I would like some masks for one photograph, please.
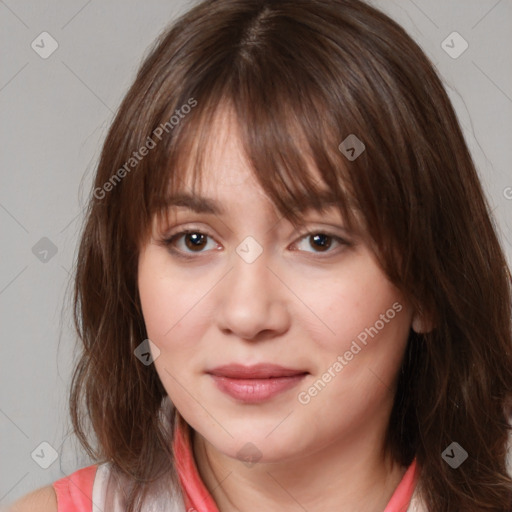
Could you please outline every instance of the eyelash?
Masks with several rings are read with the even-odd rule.
[[[213,240],[215,238],[200,229],[196,229],[192,227],[184,229],[176,233],[171,234],[160,241],[160,245],[164,246],[173,254],[181,258],[190,260],[196,258],[193,252],[185,252],[175,248],[173,244],[183,236],[189,234],[197,234],[204,235]],[[352,243],[343,238],[328,231],[320,230],[310,231],[302,234],[294,244],[310,236],[320,234],[329,237],[342,246],[350,247]],[[330,248],[326,252],[327,256],[322,256],[323,252],[313,253],[318,255],[322,258],[327,257],[336,252],[337,251]],[[206,251],[199,251],[195,254],[199,255]]]

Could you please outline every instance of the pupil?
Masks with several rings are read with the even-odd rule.
[[[205,235],[197,233],[190,233],[186,234],[186,244],[189,249],[196,249],[201,248],[204,246],[205,242]]]
[[[315,244],[319,244],[315,247],[317,248],[321,246],[322,250],[327,249],[330,247],[331,243],[330,238],[328,235],[322,234],[317,234],[312,237],[314,240]]]

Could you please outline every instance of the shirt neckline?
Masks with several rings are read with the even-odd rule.
[[[173,449],[176,467],[182,488],[186,510],[193,510],[197,512],[219,512],[217,505],[200,477],[193,453],[190,433],[191,429],[188,425],[183,425],[184,421],[180,418],[176,426],[173,444]],[[418,470],[416,458],[414,458],[401,479],[383,512],[405,512],[409,506],[416,484],[418,476]]]

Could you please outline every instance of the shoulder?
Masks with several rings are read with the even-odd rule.
[[[34,512],[32,511],[44,512],[73,511],[78,512],[91,511],[93,498],[92,498],[97,468],[97,465],[93,465],[80,469],[56,481],[52,484],[38,489],[26,495],[11,505],[6,512]]]
[[[55,490],[51,484],[31,492],[21,498],[10,506],[6,512],[32,512],[36,510],[39,512],[58,512],[58,507],[57,498]]]

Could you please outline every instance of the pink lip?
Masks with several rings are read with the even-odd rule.
[[[295,386],[303,379],[308,372],[303,370],[297,370],[271,364],[261,364],[250,366],[235,364],[220,366],[206,373],[211,375],[215,383],[220,390],[238,400],[248,403],[255,403],[267,400],[278,394]]]

